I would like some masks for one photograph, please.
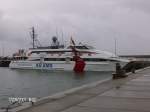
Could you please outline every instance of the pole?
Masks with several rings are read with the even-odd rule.
[[[115,42],[115,55],[117,55],[117,40],[118,39],[114,38]]]
[[[65,48],[65,46],[64,38],[63,29],[62,31],[62,43]]]
[[[4,47],[3,45],[3,47],[3,58],[5,54]]]
[[[32,29],[32,36],[33,46],[33,50],[35,47],[35,31],[33,26]]]
[[[5,53],[5,51],[3,50],[5,50],[3,41],[2,44],[2,57],[4,57]]]

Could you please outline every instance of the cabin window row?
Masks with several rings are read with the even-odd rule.
[[[92,62],[96,62],[109,61],[116,61],[114,60],[103,59],[95,58],[85,58],[82,60]],[[68,59],[64,58],[44,58],[44,61],[64,61],[68,60],[73,61],[73,59],[71,58]],[[36,60],[32,60],[35,61],[40,61],[40,59],[34,59]]]

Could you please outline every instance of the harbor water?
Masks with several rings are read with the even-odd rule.
[[[9,98],[19,98],[39,98],[55,94],[56,93],[64,91],[71,88],[78,87],[82,85],[90,83],[112,77],[111,74],[113,73],[109,72],[86,72],[82,74],[77,74],[73,72],[56,71],[52,71],[32,70],[23,70],[4,68],[0,68],[0,107],[4,107],[8,105],[9,103]]]

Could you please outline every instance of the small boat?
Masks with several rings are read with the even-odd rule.
[[[8,57],[0,57],[0,67],[9,67],[9,65],[12,59]]]

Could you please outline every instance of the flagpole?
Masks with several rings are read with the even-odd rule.
[[[114,38],[115,42],[115,55],[117,55],[117,40],[118,39]]]

